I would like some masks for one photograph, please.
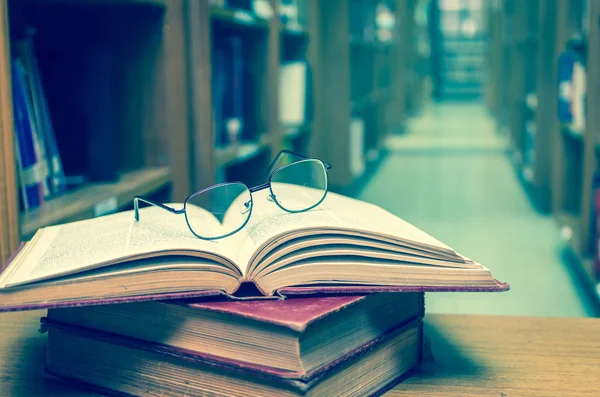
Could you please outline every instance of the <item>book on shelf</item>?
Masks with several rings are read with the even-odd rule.
[[[363,293],[379,291],[500,291],[508,289],[508,285],[497,281],[486,267],[467,258],[409,223],[374,205],[330,193],[318,207],[303,213],[287,213],[268,201],[267,191],[254,193],[253,215],[247,225],[236,234],[217,240],[203,240],[195,237],[189,230],[184,219],[156,207],[141,209],[140,221],[135,221],[132,211],[40,229],[5,266],[0,276],[0,310],[17,310],[128,301],[224,295],[280,296],[322,293]],[[222,224],[212,215],[200,208],[187,204],[187,216],[199,216],[216,229]],[[230,211],[239,211],[238,206],[231,206]]]
[[[375,14],[376,38],[379,42],[386,43],[393,41],[395,34],[395,29],[396,25],[395,16],[388,4],[384,1],[379,1],[377,4]]]
[[[132,133],[120,129],[128,100],[128,83],[124,80],[126,76],[117,70],[120,66],[114,50],[89,38],[89,43],[85,45],[75,44],[58,48],[54,48],[46,43],[37,47],[40,61],[40,69],[56,136],[57,145],[60,151],[64,173],[71,179],[85,177],[88,181],[112,182],[117,181],[119,160],[124,158],[120,154],[119,136]],[[89,32],[81,33],[87,37]],[[131,147],[131,151],[140,149]],[[130,168],[136,168],[132,163]]]
[[[240,141],[245,133],[244,116],[245,80],[245,70],[241,37],[233,36],[225,39],[216,41],[213,51],[214,57],[213,61],[212,98],[215,120],[215,146],[220,147]]]
[[[567,49],[560,54],[558,60],[559,97],[558,110],[558,117],[560,122],[567,125],[572,133],[582,134],[585,127],[586,76],[585,61],[585,50],[583,42],[575,37],[567,42]]]
[[[350,119],[350,130],[349,134],[350,142],[350,169],[353,176],[357,177],[363,174],[365,170],[365,150],[364,146],[365,138],[365,123],[363,119],[355,117]]]
[[[15,128],[15,148],[18,152],[16,157],[18,161],[17,168],[18,168],[19,182],[24,197],[21,197],[22,207],[25,210],[31,210],[40,207],[44,201],[44,188],[43,183],[44,179],[43,168],[41,161],[38,157],[40,151],[36,149],[32,108],[28,105],[27,94],[27,89],[24,69],[22,63],[19,59],[13,59],[11,63],[12,91]]]
[[[51,195],[50,185],[49,158],[46,152],[46,147],[41,129],[42,128],[39,105],[33,89],[33,79],[31,75],[31,69],[27,57],[23,55],[23,51],[20,51],[22,46],[16,43],[12,46],[18,58],[17,71],[19,75],[19,83],[23,85],[27,119],[33,140],[34,148],[38,166],[39,174],[38,178],[41,186],[44,200],[49,198]]]
[[[172,303],[164,302],[142,302],[138,303],[50,309],[47,316],[51,321],[168,346],[202,355],[204,359],[257,369],[305,381],[323,372],[326,367],[367,346],[395,329],[424,315],[423,293],[395,293],[345,296],[311,297],[282,300],[222,301],[203,302],[185,301]]]
[[[572,96],[572,81],[573,65],[574,61],[572,52],[564,51],[559,55],[558,62],[559,62],[558,69],[559,98],[558,109],[558,118],[561,123],[570,123],[572,120],[571,105],[570,107]]]
[[[308,121],[312,119],[312,94],[311,86],[312,88],[310,69],[306,61],[290,61],[282,64],[280,68],[279,81],[279,116],[280,122],[283,127],[300,127]]]
[[[42,326],[48,333],[46,369],[50,374],[72,383],[89,386],[103,393],[115,392],[130,395],[203,395],[236,397],[241,396],[315,396],[380,395],[408,376],[419,365],[422,334],[422,322],[420,318],[416,318],[372,341],[369,345],[351,352],[343,359],[326,364],[313,375],[303,379],[288,372],[254,366],[238,362],[224,362],[206,357],[196,352],[134,339],[43,319]]]
[[[38,62],[36,58],[32,34],[26,39],[15,43],[14,49],[20,53],[25,64],[29,80],[29,85],[38,128],[42,135],[40,139],[44,148],[48,164],[49,174],[49,183],[52,196],[62,194],[66,189],[66,180],[59,151],[58,150],[56,139],[51,119],[44,87],[42,83]]]
[[[571,130],[580,134],[583,134],[585,127],[585,116],[586,86],[586,70],[582,62],[576,60],[573,65],[572,86],[572,104],[571,102],[572,115]]]
[[[13,105],[15,117],[17,172],[19,176],[19,186],[21,209],[25,211],[40,207],[46,200],[65,191],[66,181],[49,112],[45,91],[43,87],[33,42],[34,31],[30,29],[18,39],[13,40],[11,44],[12,50],[12,65],[11,74],[13,89]]]

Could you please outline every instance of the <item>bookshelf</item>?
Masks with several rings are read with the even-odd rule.
[[[580,252],[581,244],[582,224],[580,220],[582,215],[583,157],[583,131],[578,130],[570,124],[559,119],[555,129],[554,153],[555,157],[553,169],[553,197],[552,208],[559,224],[570,236],[568,240],[574,252]],[[559,0],[558,5],[556,25],[556,53],[560,54],[570,47],[569,41],[575,33],[582,33],[582,1],[566,2]]]
[[[151,195],[169,202],[183,201],[190,193],[214,183],[235,180],[252,185],[264,182],[266,166],[282,147],[321,158],[335,165],[330,175],[331,189],[340,191],[349,187],[377,160],[385,134],[401,125],[407,113],[418,108],[412,93],[423,82],[413,72],[418,61],[414,42],[400,38],[411,33],[417,0],[298,0],[298,21],[279,18],[283,11],[278,0],[268,0],[273,16],[259,15],[245,3],[185,0],[9,0],[0,2],[0,108],[1,116],[0,191],[0,259],[5,260],[21,241],[30,238],[38,228],[127,209],[135,195]],[[16,53],[15,45],[25,28],[36,29],[32,39],[53,128],[66,174],[80,180],[65,192],[48,197],[40,207],[23,211],[19,196],[19,173],[16,155],[11,60]],[[280,73],[289,62],[306,62],[310,75],[306,85],[306,118],[299,125],[284,125],[280,119]],[[389,28],[392,39],[384,40],[353,34],[352,26],[374,29],[377,9],[395,17],[396,25]],[[230,65],[237,65],[239,76],[234,114],[225,115],[222,92],[228,92],[218,82],[226,81]],[[85,159],[93,157],[108,162],[111,177],[91,177]],[[359,146],[351,128],[356,117],[364,122]],[[89,59],[98,59],[111,65],[110,73],[102,75]],[[72,117],[78,106],[87,109],[84,117]],[[105,81],[94,85],[86,81]],[[353,161],[365,164],[357,168]]]
[[[2,26],[1,64],[2,164],[0,200],[0,222],[2,226],[0,256],[4,261],[21,240],[29,239],[37,228],[61,222],[82,219],[128,207],[133,197],[139,194],[156,194],[168,191],[181,193],[190,190],[186,177],[189,165],[177,160],[170,161],[178,143],[186,144],[185,94],[170,88],[186,85],[176,77],[185,75],[176,71],[184,54],[178,44],[182,39],[182,1],[171,2],[143,0],[102,1],[32,0],[20,2],[10,0],[0,3]],[[41,206],[20,212],[19,195],[19,181],[15,152],[15,119],[13,106],[15,83],[11,67],[12,57],[20,57],[22,40],[29,41],[34,52],[49,114],[63,165],[72,175],[81,175],[80,181],[66,192],[45,197]],[[107,67],[103,73],[98,68],[89,67],[94,61]],[[177,76],[168,82],[167,75]]]
[[[486,93],[486,101],[492,114],[496,117],[500,132],[508,137],[511,148],[511,155],[517,175],[535,208],[542,213],[552,213],[553,156],[556,100],[558,96],[557,78],[557,54],[554,40],[557,16],[554,0],[525,2],[513,0],[506,0],[492,3],[488,11],[488,20],[490,28],[490,47],[488,51],[488,62],[491,66]]]
[[[377,1],[363,0],[357,1],[333,0],[324,2],[317,2],[318,14],[315,31],[319,41],[311,51],[315,60],[314,68],[315,86],[315,113],[311,146],[311,154],[328,159],[334,166],[330,173],[330,180],[335,189],[342,189],[350,186],[378,159],[383,140],[388,132],[401,126],[411,106],[407,98],[412,83],[410,73],[412,63],[406,58],[415,50],[411,40],[401,40],[400,37],[408,37],[404,22],[409,26],[414,17],[414,1]],[[372,18],[378,4],[387,6],[395,21],[390,40],[379,40],[376,33],[368,30],[373,26],[363,25],[362,17]]]
[[[571,264],[580,276],[591,295],[600,303],[600,267],[594,258],[598,256],[598,206],[599,162],[599,122],[597,108],[600,103],[598,84],[600,61],[600,32],[597,22],[600,16],[600,5],[597,1],[542,0],[531,2],[505,0],[489,13],[492,26],[492,43],[489,59],[498,59],[499,43],[497,28],[510,23],[509,35],[505,36],[511,72],[492,69],[490,81],[510,81],[510,88],[505,89],[505,98],[497,84],[491,83],[488,92],[487,102],[491,111],[498,119],[499,124],[503,124],[503,115],[507,115],[515,168],[537,209],[554,217],[561,231]]]

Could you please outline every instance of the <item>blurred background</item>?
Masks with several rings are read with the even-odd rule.
[[[180,202],[196,190],[222,181],[241,181],[251,186],[264,182],[270,159],[283,148],[331,162],[330,190],[380,205],[492,270],[497,279],[511,283],[511,292],[499,294],[427,294],[427,312],[504,314],[546,316],[598,316],[600,305],[600,262],[598,258],[598,215],[600,211],[600,176],[598,167],[600,84],[599,0],[16,0],[0,1],[0,255],[2,260],[40,227],[130,209],[133,196],[144,195],[168,202]]]

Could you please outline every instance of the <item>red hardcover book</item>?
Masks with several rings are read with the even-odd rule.
[[[142,208],[137,222],[131,211],[40,229],[6,265],[0,275],[0,311],[32,309],[223,295],[240,298],[257,297],[280,299],[287,296],[313,294],[362,294],[374,292],[507,291],[508,284],[498,282],[487,268],[465,257],[412,225],[376,206],[331,193],[315,209],[302,213],[286,213],[268,200],[264,191],[253,195],[256,208],[245,228],[232,236],[214,241],[199,240],[189,230],[185,219],[156,207]],[[207,217],[203,211],[188,204],[186,208],[187,217]],[[221,227],[216,217],[212,227]]]

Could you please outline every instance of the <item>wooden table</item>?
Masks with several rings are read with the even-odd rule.
[[[476,316],[427,315],[425,335],[430,339],[434,362],[426,360],[423,370],[391,391],[385,396],[491,396],[502,397],[525,396],[600,396],[600,319],[577,319],[522,317]],[[35,396],[95,396],[95,394],[66,386],[44,376],[45,335],[37,333],[39,321],[44,312],[0,313],[0,396],[26,397]]]

